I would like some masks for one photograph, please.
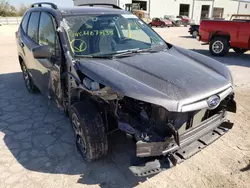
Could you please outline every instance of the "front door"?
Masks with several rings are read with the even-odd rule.
[[[62,102],[61,99],[61,91],[60,76],[61,54],[58,36],[55,27],[56,29],[54,18],[50,14],[45,12],[41,12],[40,20],[39,24],[38,41],[39,46],[48,45],[53,54],[51,58],[49,59],[35,59],[35,66],[37,71],[38,69],[40,83],[39,88],[43,94],[44,94],[49,97],[47,98],[53,99],[56,103],[60,104]]]
[[[57,102],[55,103],[61,104],[61,98],[60,69],[60,61],[61,63],[60,51],[57,34],[55,29],[55,25],[52,16],[47,13],[37,11],[39,12],[32,12],[30,16],[29,22],[27,28],[27,35],[22,39],[24,44],[25,56],[25,63],[31,76],[34,83],[42,93],[51,99]],[[33,57],[32,49],[40,45],[48,45],[53,53],[52,57],[48,59],[37,59]]]

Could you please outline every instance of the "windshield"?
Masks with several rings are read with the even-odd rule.
[[[65,18],[69,27],[67,31],[69,43],[72,51],[75,55],[101,55],[114,54],[122,52],[126,50],[135,49],[139,50],[150,49],[163,49],[167,48],[166,43],[154,32],[144,23],[140,20],[135,15],[131,14],[118,14],[114,15],[109,14],[107,15],[102,14],[98,15],[92,15],[70,16]]]

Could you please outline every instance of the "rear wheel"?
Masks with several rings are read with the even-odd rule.
[[[242,54],[246,52],[247,51],[249,51],[247,49],[237,48],[233,48],[233,50],[237,53]]]
[[[104,124],[101,115],[98,111],[98,109],[88,100],[84,100],[86,101],[76,103],[71,106],[70,111],[70,117],[73,129],[74,129],[76,136],[76,145],[78,150],[84,159],[89,162],[93,161],[105,156],[107,154],[108,148],[107,134],[106,133]]]
[[[27,89],[30,93],[35,93],[39,92],[38,88],[36,87],[31,78],[28,72],[27,68],[24,63],[23,61],[21,64],[21,68],[23,73],[23,77],[24,79],[25,85]]]
[[[215,37],[211,40],[209,48],[211,54],[215,56],[222,56],[226,55],[229,51],[230,46],[229,44],[229,40],[227,38],[221,37]]]

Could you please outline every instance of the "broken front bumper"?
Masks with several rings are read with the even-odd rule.
[[[137,176],[147,176],[151,174],[154,174],[171,167],[181,162],[195,154],[220,137],[233,127],[233,123],[228,122],[224,113],[220,113],[204,121],[198,126],[191,129],[180,136],[180,146],[177,145],[174,139],[170,139],[165,142],[154,142],[150,143],[142,142],[137,142],[137,155],[138,159],[135,163],[130,166],[130,170]],[[157,159],[155,156],[158,156]],[[153,160],[152,156],[154,156]]]

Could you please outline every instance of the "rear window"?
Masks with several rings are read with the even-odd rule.
[[[34,41],[38,43],[38,27],[40,12],[32,12],[30,18],[28,26],[27,35]]]
[[[28,14],[25,14],[24,18],[23,18],[21,26],[24,32],[26,33],[27,29],[28,22],[30,15],[30,13],[26,13]]]

